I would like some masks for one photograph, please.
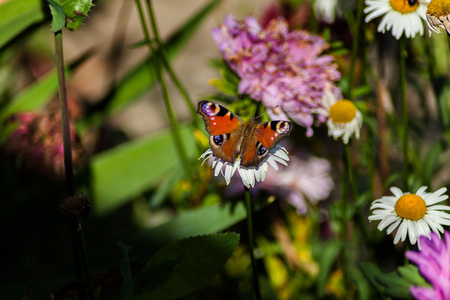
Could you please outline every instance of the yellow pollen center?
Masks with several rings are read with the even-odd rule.
[[[427,14],[432,15],[438,17],[442,16],[446,16],[450,14],[450,4],[448,1],[444,0],[433,0],[428,4],[427,9]]]
[[[347,123],[351,121],[355,118],[356,114],[356,108],[352,101],[346,100],[340,100],[330,107],[330,117],[334,122],[339,123]]]
[[[414,194],[405,194],[398,199],[395,205],[395,210],[398,215],[403,218],[414,220],[418,220],[422,218],[425,214],[427,210],[425,201],[421,197]]]
[[[416,11],[419,6],[419,0],[389,0],[391,8],[399,12],[404,14],[411,13],[415,11]]]

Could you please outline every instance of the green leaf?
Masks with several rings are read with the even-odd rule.
[[[237,90],[236,86],[232,84],[224,79],[210,79],[209,81],[209,85],[210,84],[216,88],[222,93],[232,96],[238,96]]]
[[[422,278],[416,266],[410,265],[400,267],[395,271],[385,274],[380,271],[376,265],[365,262],[360,264],[364,273],[383,295],[403,299],[412,299],[409,290],[412,285],[425,286],[429,286],[427,282]]]
[[[64,10],[59,4],[52,0],[47,0],[48,4],[49,2],[50,9],[52,16],[51,31],[56,32],[61,30],[63,29],[66,23],[66,14]]]
[[[55,94],[57,90],[58,86],[56,70],[51,70],[53,71],[48,72],[45,76],[38,81],[30,85],[14,97],[0,112],[0,123],[3,123],[11,114],[27,111],[34,110],[39,108],[46,104]],[[66,71],[66,76],[70,75]]]
[[[414,265],[406,265],[408,266],[403,266],[399,267],[397,271],[400,276],[413,285],[417,286],[430,287],[429,283],[421,276],[418,267]]]
[[[167,196],[172,190],[174,186],[182,177],[183,173],[180,168],[174,168],[174,171],[170,173],[167,177],[163,179],[149,199],[149,205],[150,209],[156,209],[160,207],[163,203]]]
[[[155,85],[156,81],[151,60],[153,58],[150,57],[140,63],[126,75],[121,80],[117,85],[112,88],[105,98],[96,105],[87,111],[87,117],[78,124],[78,128],[81,132],[92,126],[97,126],[103,123],[107,117],[130,104],[136,100],[147,91],[151,89]],[[167,56],[168,60],[173,60],[181,51],[192,37],[203,21],[217,4],[221,2],[220,0],[213,0],[207,4],[194,15],[185,23],[181,26],[179,30],[173,34],[164,45],[165,53]],[[160,53],[156,53],[157,58]]]
[[[178,241],[167,246],[156,253],[137,276],[135,280],[137,299],[174,299],[179,298],[207,284],[223,267],[237,246],[239,241],[239,235],[235,233],[224,233],[220,234],[193,237]]]
[[[179,239],[197,235],[208,234],[219,232],[245,219],[246,217],[246,209],[242,202],[232,206],[231,204],[207,206],[192,210],[186,211],[178,215],[172,220],[155,228],[145,230],[134,237],[132,241],[139,240],[141,241],[146,240],[150,241],[154,245],[166,245]],[[145,248],[141,248],[134,251],[134,258],[140,261],[148,259]],[[258,210],[258,206],[254,209]]]
[[[78,30],[79,26],[83,24],[84,19],[87,17],[88,13],[93,5],[92,0],[56,0],[57,3],[61,5],[66,14],[67,18],[66,28],[70,30]]]
[[[0,49],[2,47],[27,28],[32,25],[42,21],[45,19],[45,13],[42,11],[41,0],[10,0],[0,4]]]
[[[131,141],[99,154],[92,157],[90,166],[93,178],[92,183],[93,197],[95,212],[101,215],[109,212],[117,208],[136,196],[147,190],[156,186],[164,176],[178,164],[180,163],[170,129],[164,132],[141,139]],[[181,133],[188,154],[191,158],[195,152],[195,142],[192,135],[192,127],[188,126],[183,126]]]
[[[318,276],[317,283],[317,295],[321,298],[324,296],[326,283],[329,276],[330,271],[340,252],[342,247],[343,247],[343,243],[334,239],[330,239],[323,248],[322,254],[319,260],[319,266],[320,272]]]
[[[356,290],[358,295],[358,299],[363,300],[368,300],[370,295],[369,294],[370,289],[369,288],[369,284],[366,279],[363,275],[361,271],[355,266],[350,266],[349,271],[354,282],[356,286]]]
[[[384,295],[383,294],[385,290],[385,287],[378,282],[376,278],[381,275],[382,275],[382,273],[378,267],[372,263],[366,262],[361,262],[360,266],[362,270],[365,275],[374,286],[376,287],[380,294]]]
[[[424,184],[428,186],[431,182],[432,178],[435,173],[436,169],[436,165],[440,154],[444,151],[444,146],[442,141],[438,141],[437,143],[430,148],[424,160],[422,165],[423,167],[423,180]]]
[[[182,212],[169,221],[156,227],[147,229],[142,229],[134,232],[124,231],[115,236],[114,241],[98,245],[87,244],[92,269],[99,270],[106,270],[110,267],[111,261],[120,261],[124,258],[113,253],[111,249],[117,245],[116,240],[123,240],[126,245],[130,245],[132,249],[129,254],[132,262],[146,262],[158,251],[163,247],[180,239],[187,238],[193,236],[218,233],[240,222],[246,218],[246,209],[241,200],[236,205],[230,204],[206,206]],[[255,209],[257,211],[262,208],[257,206]]]
[[[375,280],[379,281],[385,288],[385,295],[397,298],[406,299],[411,299],[411,294],[410,296],[409,289],[412,284],[399,275],[397,272],[392,272],[386,274],[378,275]]]
[[[119,266],[121,271],[124,282],[121,291],[121,299],[128,300],[129,300],[133,299],[134,293],[134,284],[132,276],[132,274],[130,266],[129,251],[130,247],[124,244],[124,243],[120,241],[119,240],[118,245],[124,257],[123,258],[122,264]]]

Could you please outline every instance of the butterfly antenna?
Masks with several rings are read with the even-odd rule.
[[[273,113],[275,109],[279,107],[279,105],[276,105],[276,106],[272,108],[268,108],[265,112],[261,114],[254,118],[256,119],[260,118],[265,115],[268,114],[268,110],[271,110]]]

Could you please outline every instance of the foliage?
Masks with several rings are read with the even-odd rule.
[[[174,16],[161,15],[161,2],[145,0],[125,1],[118,6],[105,1],[77,0],[0,0],[0,190],[0,225],[4,251],[1,260],[0,295],[2,299],[82,298],[106,299],[250,299],[260,291],[263,299],[411,299],[410,287],[431,287],[416,266],[405,261],[404,252],[413,247],[407,239],[394,245],[395,231],[389,235],[377,229],[379,222],[369,222],[371,202],[388,194],[392,185],[412,194],[424,185],[430,193],[448,185],[450,123],[447,36],[417,36],[412,39],[394,39],[389,32],[377,33],[377,19],[364,23],[364,1],[336,1],[334,21],[328,24],[318,10],[319,0],[280,1],[265,9],[263,14],[233,27],[229,19],[219,26],[213,11],[235,10],[219,0],[209,0],[182,19],[176,29],[160,39],[157,22]],[[188,72],[178,72],[178,64],[214,39],[218,45],[215,57],[201,57],[217,74],[204,82],[206,92],[200,99],[219,102],[246,121],[255,118],[264,122],[287,118],[295,129],[281,144],[290,152],[288,165],[269,170],[253,190],[244,188],[238,170],[228,186],[221,177],[225,171],[211,167],[211,160],[198,159],[211,142],[200,115],[196,115],[198,95],[190,99],[191,87],[182,84],[189,76],[201,78],[198,66],[191,64]],[[308,103],[309,92],[322,102],[322,89],[329,84],[336,93],[351,100],[363,120],[359,140],[353,132],[348,143],[330,137],[332,117],[320,114],[320,107],[311,102],[311,128],[294,119],[300,108],[291,102]],[[132,133],[129,124],[143,124],[148,116],[123,117],[143,103],[172,124],[145,129],[145,134]],[[308,42],[309,49],[302,59],[310,68],[294,68],[301,49],[286,58],[284,66],[273,52],[293,50],[277,46],[277,41],[301,48]],[[276,73],[277,80],[241,87],[244,76],[262,72],[261,57],[266,55],[274,60],[264,65],[265,79]],[[92,31],[105,36],[114,31],[111,43],[80,50]],[[339,75],[335,81],[321,82],[317,65],[327,61]],[[316,69],[309,86],[295,97],[289,93],[292,86],[303,87],[295,80]],[[126,40],[128,21],[145,30]],[[292,101],[253,99],[260,92]],[[211,41],[201,41],[203,29],[215,27]],[[81,86],[103,86],[100,93],[85,94]],[[278,69],[282,64],[291,84],[280,83]],[[309,32],[299,45],[291,38],[301,29]],[[170,105],[189,111],[192,116],[183,118],[171,110]],[[118,19],[102,13],[121,6]],[[57,49],[58,37],[62,47],[62,34],[72,48]],[[62,65],[55,57],[64,53],[71,58]],[[256,29],[255,18],[262,25],[260,34],[252,36]],[[270,23],[275,15],[285,18],[277,24]],[[318,54],[312,50],[314,43],[323,45]],[[239,43],[244,43],[247,51],[240,53]],[[143,20],[133,19],[135,13],[141,13]],[[71,118],[63,114],[66,103]],[[72,183],[77,193],[67,192]],[[73,164],[73,183],[69,170]]]

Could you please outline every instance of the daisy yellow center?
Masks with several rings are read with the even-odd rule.
[[[416,11],[419,6],[419,0],[389,0],[390,6],[395,10],[399,12],[404,14],[411,13],[415,11]]]
[[[398,199],[395,205],[395,210],[398,215],[403,218],[414,220],[418,220],[422,218],[425,214],[427,210],[425,200],[424,202],[423,198],[414,194],[405,194]]]
[[[427,9],[427,13],[431,15],[439,17],[440,16],[446,16],[450,14],[450,4],[448,1],[440,0],[433,0],[428,4]]]
[[[334,122],[339,123],[347,123],[351,121],[355,118],[356,114],[356,108],[352,101],[346,100],[340,100],[330,107],[330,117]]]

